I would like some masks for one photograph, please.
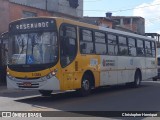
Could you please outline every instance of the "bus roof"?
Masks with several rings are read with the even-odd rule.
[[[78,21],[65,18],[59,17],[50,17],[42,16],[40,17],[25,18],[24,18],[13,21],[10,23],[13,23],[17,21],[28,19],[32,19],[47,18],[52,18],[56,20],[61,20],[63,22],[79,26],[84,27],[95,29],[104,31],[117,34],[125,35],[131,37],[139,38],[144,39],[155,41],[157,39],[150,38],[146,36],[141,35],[133,33],[127,32],[122,31],[109,28],[107,28],[99,26],[93,25],[91,24]]]
[[[58,17],[54,19],[62,19],[66,22],[71,23],[76,25],[90,28],[94,28],[100,30],[108,32],[113,33],[124,35],[137,38],[145,39],[154,41],[157,39],[150,38],[146,36],[141,35],[129,32],[122,31],[114,29],[104,27],[100,26],[98,26],[86,23],[78,21],[68,19],[64,18],[63,18]]]

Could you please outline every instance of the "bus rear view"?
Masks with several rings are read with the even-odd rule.
[[[20,20],[10,23],[9,28],[9,62],[7,72],[8,72],[7,77],[7,87],[13,89],[13,88],[18,89],[32,89],[45,90],[49,92],[51,92],[51,90],[59,90],[60,86],[59,81],[56,77],[54,72],[58,61],[58,49],[57,32],[57,28],[55,22],[55,20],[51,18],[33,18],[29,19],[24,19]]]

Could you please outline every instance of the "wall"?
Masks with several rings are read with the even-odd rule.
[[[8,0],[0,0],[0,34],[7,31],[8,30],[9,16],[9,5]]]
[[[53,13],[46,12],[46,11],[34,8],[25,6],[12,3],[11,2],[9,6],[10,10],[9,8],[10,17],[10,21],[11,21],[22,18],[23,12],[24,11],[32,12],[37,13],[37,16],[53,16]]]
[[[105,20],[106,19],[100,19],[100,26],[112,28],[113,26],[113,22]]]
[[[140,17],[125,17],[127,16],[121,17],[119,17],[115,16],[117,17],[112,16],[113,19],[119,21],[119,26],[123,27],[124,28],[128,29],[138,34],[144,35],[145,33],[145,22],[144,18]],[[127,19],[127,23],[126,21]]]
[[[109,28],[107,27],[112,28],[113,26],[113,21],[106,19],[108,18],[100,17],[85,17],[79,20],[82,22],[85,22],[91,24],[100,26],[105,27],[106,27]]]
[[[63,16],[65,16],[65,14],[70,16],[75,17],[83,17],[83,0],[78,0],[79,4],[80,5],[76,8],[74,8],[70,7],[69,2],[68,0],[8,0],[11,2],[20,4],[33,7],[45,10],[47,9],[48,11],[60,13],[64,14]]]

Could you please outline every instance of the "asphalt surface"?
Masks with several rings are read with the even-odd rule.
[[[160,81],[156,82],[150,81],[145,81],[147,82],[142,82],[142,83],[141,87],[137,88],[132,88],[123,85],[119,86],[105,87],[93,90],[91,94],[92,95],[90,95],[86,97],[79,97],[76,92],[54,93],[49,97],[44,97],[40,95],[37,91],[27,91],[11,90],[7,90],[5,86],[0,86],[0,111],[40,111],[38,112],[46,111],[71,111],[68,113],[70,113],[68,117],[74,115],[72,116],[79,117],[88,117],[85,119],[90,119],[90,117],[95,116],[100,117],[96,119],[107,119],[107,118],[97,114],[98,115],[93,115],[95,112],[95,114],[101,111],[101,113],[109,111],[129,111],[141,111],[139,112],[148,111],[160,111],[160,94]],[[60,119],[59,117],[64,116],[65,118],[65,113],[63,112],[51,112],[49,116],[54,116],[54,115]],[[145,118],[135,118],[139,120],[142,119],[150,119],[147,117],[143,117]],[[111,118],[114,119],[129,119],[127,118]],[[136,119],[134,118],[129,118],[132,119]],[[66,118],[66,120],[68,119],[70,118]],[[153,119],[157,119],[159,118],[155,118]],[[79,119],[81,118],[76,118]]]

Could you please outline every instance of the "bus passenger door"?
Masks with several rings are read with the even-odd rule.
[[[76,36],[77,38],[76,33],[76,27],[69,25],[64,24],[64,25],[61,26],[60,31],[60,62],[62,69],[62,82],[63,90],[72,90],[74,86],[73,87],[74,83],[74,70],[75,66],[74,62],[76,55],[77,51]]]

